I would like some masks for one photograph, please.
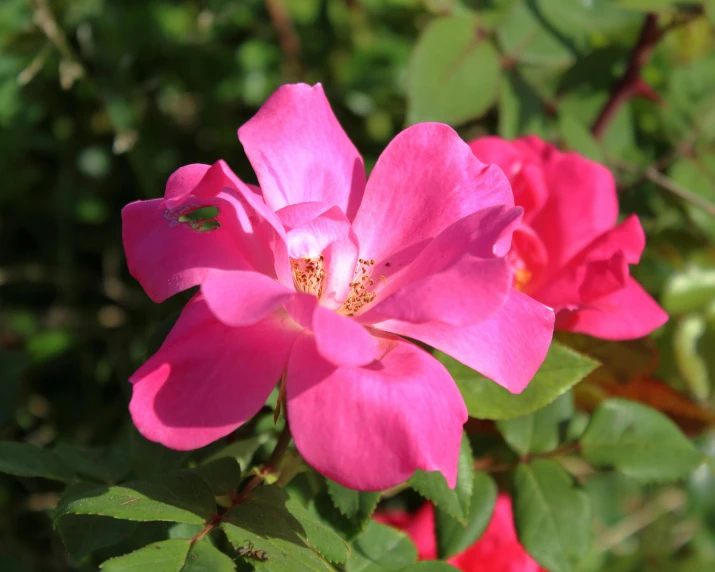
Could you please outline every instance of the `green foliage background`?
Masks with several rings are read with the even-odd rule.
[[[266,463],[280,432],[270,405],[232,440],[188,456],[143,442],[128,420],[129,375],[159,345],[186,296],[154,306],[125,270],[119,211],[127,202],[161,196],[167,176],[180,165],[224,158],[245,181],[255,181],[235,133],[279,84],[293,81],[322,82],[338,118],[371,167],[385,144],[408,123],[428,120],[450,122],[466,139],[489,133],[512,137],[531,132],[607,164],[617,176],[623,213],[639,213],[650,242],[636,276],[672,314],[672,320],[647,343],[601,344],[562,336],[527,394],[517,402],[445,357],[474,416],[501,421],[469,424],[465,463],[476,457],[479,469],[457,493],[448,493],[430,475],[415,475],[408,490],[382,495],[388,505],[413,508],[423,495],[439,502],[440,554],[451,554],[482,533],[497,485],[513,492],[522,543],[553,570],[703,570],[715,567],[715,477],[699,455],[681,435],[681,428],[711,460],[715,446],[711,437],[715,328],[715,8],[713,3],[646,0],[2,0],[0,12],[0,439],[43,447],[41,452],[0,443],[0,475],[0,571],[94,570],[101,561],[159,541],[161,547],[133,556],[147,570],[189,570],[196,559],[212,570],[232,570],[237,547],[251,538],[309,570],[321,570],[323,556],[345,570],[410,569],[415,550],[406,538],[365,521],[379,499],[327,484],[290,454],[280,475],[299,473],[287,488],[261,487],[250,497],[257,515],[271,514],[276,531],[259,535],[239,503],[234,524],[190,547],[185,539],[194,537],[251,468]],[[658,96],[633,98],[619,109],[598,142],[589,131],[622,74],[649,10],[665,33],[641,72]],[[204,494],[177,507],[151,488],[152,477],[166,484],[169,473],[178,491],[194,479]],[[680,429],[650,409],[618,400],[607,401],[591,420],[590,413],[604,398],[616,395],[637,399],[675,419]],[[110,509],[101,499],[121,499],[128,516],[96,517]],[[571,391],[564,392],[596,366],[563,346],[568,345],[604,364]],[[611,430],[625,418],[636,428],[629,442]],[[643,396],[623,388],[635,379],[655,383]],[[241,565],[283,570],[276,555],[267,564],[246,558]],[[547,537],[535,519],[548,512],[552,515]],[[148,506],[134,512],[135,495],[146,495]],[[114,561],[105,570],[123,570],[132,563]],[[293,543],[293,535],[307,535],[307,546]],[[521,499],[538,496],[540,510]],[[175,564],[153,562],[159,552]],[[64,481],[72,484],[58,504]]]

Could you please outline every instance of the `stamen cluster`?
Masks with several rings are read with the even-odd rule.
[[[353,316],[362,306],[373,301],[376,297],[376,293],[367,290],[375,284],[374,279],[370,278],[371,272],[371,267],[376,264],[376,260],[366,260],[359,258],[353,281],[349,284],[350,290],[347,298],[338,311],[348,316]]]
[[[302,292],[313,295],[320,299],[323,288],[323,282],[326,274],[324,268],[324,258],[322,254],[317,258],[305,257],[301,259],[291,261],[294,282],[296,289]]]

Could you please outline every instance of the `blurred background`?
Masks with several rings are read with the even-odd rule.
[[[640,400],[668,414],[715,459],[712,380],[715,364],[715,48],[713,3],[639,0],[0,0],[0,439],[57,447],[68,456],[78,447],[114,445],[130,438],[127,378],[161,340],[185,296],[154,306],[127,272],[122,251],[120,209],[130,201],[162,196],[167,175],[183,164],[225,159],[243,180],[256,182],[235,133],[277,86],[290,81],[322,82],[337,117],[371,168],[386,143],[407,124],[430,119],[450,123],[467,139],[486,133],[512,138],[530,132],[609,165],[618,179],[622,213],[639,213],[650,242],[635,275],[674,317],[652,340],[622,344],[603,353],[604,365],[575,389],[576,404],[587,411],[609,394]],[[624,481],[625,477],[603,473],[585,485],[595,501],[594,530],[603,553],[595,570],[715,570],[715,478],[705,465],[686,483],[646,488]],[[60,485],[0,474],[0,571],[74,570],[52,527],[51,515]],[[641,67],[643,81],[594,137],[591,129],[627,65],[649,10],[663,33]]]

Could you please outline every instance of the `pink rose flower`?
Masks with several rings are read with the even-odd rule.
[[[482,536],[471,546],[464,551],[448,559],[448,563],[465,572],[545,572],[525,550],[519,542],[513,520],[511,498],[502,492],[498,497],[491,520]],[[434,510],[431,503],[425,503],[414,515],[401,511],[377,513],[374,518],[379,522],[396,527],[408,534],[417,547],[420,560],[435,560],[437,556],[437,548],[435,532]]]
[[[408,479],[416,468],[441,471],[454,487],[462,426],[468,416],[462,397],[446,369],[430,354],[399,336],[407,336],[434,345],[513,391],[522,391],[542,362],[552,337],[554,312],[513,289],[506,255],[523,209],[514,206],[511,188],[499,167],[483,165],[449,126],[423,123],[404,131],[387,146],[366,184],[363,161],[334,116],[320,85],[282,86],[238,132],[261,188],[242,183],[224,162],[183,166],[169,178],[163,199],[133,202],[123,209],[123,237],[129,269],[156,303],[197,284],[201,289],[188,304],[160,349],[130,378],[134,388],[129,411],[143,436],[178,450],[199,448],[234,431],[261,408],[282,375],[285,386],[288,419],[298,452],[320,473],[352,489],[382,490]],[[202,212],[209,220],[193,220]]]
[[[510,257],[515,274],[516,288],[557,311],[556,328],[613,340],[631,339],[646,335],[667,322],[667,314],[629,274],[629,265],[638,263],[645,244],[645,235],[637,217],[633,214],[617,225],[618,207],[616,187],[613,177],[608,169],[575,153],[564,153],[533,135],[511,141],[493,137],[480,138],[469,144],[479,160],[500,165],[512,184],[516,203],[525,209],[523,224],[514,234]]]

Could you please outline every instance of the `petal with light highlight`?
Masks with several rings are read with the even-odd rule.
[[[292,345],[300,330],[292,326],[287,316],[274,315],[253,326],[234,328],[224,325],[214,317],[201,296],[197,295],[187,305],[162,346],[130,379],[133,384],[133,394],[129,407],[135,426],[144,437],[173,449],[188,450],[202,447],[230,433],[251,418],[262,406],[284,371]]]
[[[323,475],[349,488],[359,490],[384,490],[405,481],[417,469],[442,471],[451,487],[455,485],[463,422],[467,419],[466,407],[454,382],[444,367],[425,351],[399,338],[390,335],[379,338],[379,360],[361,368],[338,368],[321,357],[311,335],[305,335],[298,339],[291,354],[287,375],[288,418],[297,448],[305,460]]]
[[[513,393],[520,393],[528,384],[544,360],[553,336],[554,324],[554,312],[513,288],[505,305],[497,314],[485,321],[472,326],[462,327],[436,323],[412,324],[395,320],[374,324],[375,328],[417,339],[442,351],[501,385]]]

